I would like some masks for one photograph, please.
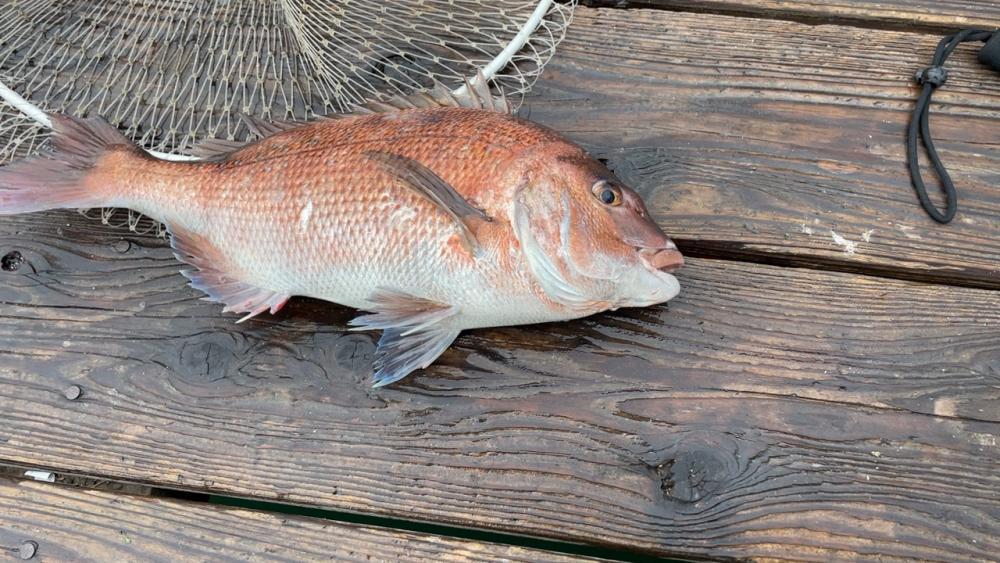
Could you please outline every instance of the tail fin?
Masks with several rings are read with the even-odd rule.
[[[0,168],[0,215],[5,215],[61,208],[99,207],[107,202],[107,194],[98,192],[86,180],[88,174],[94,167],[98,159],[108,151],[114,149],[142,152],[139,148],[105,120],[98,118],[85,119],[58,114],[49,114],[53,127],[53,133],[50,139],[51,147],[36,156],[15,162]]]

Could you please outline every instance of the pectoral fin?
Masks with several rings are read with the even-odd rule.
[[[388,172],[400,180],[407,186],[436,205],[451,216],[462,229],[463,235],[471,247],[478,242],[476,234],[480,226],[485,222],[492,222],[492,217],[472,205],[448,183],[427,167],[413,159],[394,153],[371,151],[365,154],[377,162]]]
[[[397,381],[417,369],[425,368],[441,355],[456,338],[461,330],[446,326],[445,321],[459,312],[455,307],[434,301],[420,298],[402,292],[378,288],[369,299],[373,313],[358,317],[349,322],[356,330],[384,329],[378,344],[374,366],[373,387],[381,387]]]

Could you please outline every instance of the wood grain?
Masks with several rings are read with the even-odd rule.
[[[924,214],[911,187],[905,163],[905,131],[917,92],[912,81],[913,71],[928,64],[937,36],[655,10],[580,9],[559,51],[526,101],[530,117],[565,133],[607,159],[613,169],[645,196],[658,220],[689,254],[831,269],[1000,289],[1000,76],[977,63],[972,48],[960,48],[948,63],[952,79],[936,93],[931,119],[934,137],[959,190],[960,210],[954,223],[941,227]]]
[[[740,558],[989,560],[1000,551],[1000,384],[1000,292],[696,258],[680,273],[683,292],[669,307],[620,311],[575,322],[469,332],[430,369],[397,386],[375,391],[368,386],[374,336],[344,331],[351,310],[297,298],[278,316],[238,326],[185,285],[164,241],[112,231],[71,211],[0,219],[0,255],[19,250],[23,260],[15,271],[0,273],[0,460],[146,483],[623,547],[651,553]],[[63,391],[72,384],[83,392],[73,401]]]
[[[991,29],[1000,27],[1000,4],[991,0],[798,0],[601,0],[590,1],[584,0],[584,4],[624,7],[654,7],[680,11],[702,11],[767,18],[794,19],[812,22],[864,25],[881,29],[896,28],[953,32],[959,29],[977,27]]]
[[[33,561],[308,561],[325,560],[348,561],[543,561],[564,562],[581,560],[579,556],[568,557],[540,550],[448,538],[412,532],[371,527],[161,498],[140,497],[104,492],[75,489],[41,483],[0,479],[0,503],[4,508],[0,518],[0,551],[7,551],[17,559],[22,556],[22,549],[36,549]],[[33,542],[34,546],[22,548],[26,542]]]

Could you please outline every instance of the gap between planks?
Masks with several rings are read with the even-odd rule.
[[[185,504],[209,517],[218,511],[234,508],[253,519],[264,517],[284,518],[289,514],[300,526],[302,521],[324,522],[335,529],[356,527],[360,530],[375,530],[376,536],[397,534],[404,540],[423,542],[430,538],[441,545],[464,546],[468,552],[485,551],[492,559],[502,557],[506,560],[520,560],[521,554],[533,556],[532,561],[579,561],[658,561],[678,563],[682,560],[633,553],[627,551],[477,529],[453,527],[434,523],[382,517],[368,514],[335,511],[321,508],[275,502],[271,500],[251,497],[227,497],[196,490],[166,488],[157,484],[147,484],[118,480],[112,477],[76,474],[52,468],[45,469],[0,461],[0,499],[26,501],[25,495],[12,495],[13,488],[20,487],[33,492],[30,498],[46,505],[45,495],[54,495],[60,498],[87,495],[106,501],[110,505],[129,505],[159,503],[170,505]],[[4,544],[4,522],[0,517],[0,551],[18,547]],[[24,542],[38,538],[25,536]],[[379,547],[377,540],[371,547]]]
[[[717,241],[674,238],[674,242],[685,257],[711,260],[734,261],[771,266],[863,275],[868,277],[903,281],[947,287],[962,287],[995,291],[1000,291],[995,282],[953,277],[946,274],[938,274],[899,269],[884,265],[860,263],[852,260],[804,255],[781,255],[755,250],[753,246],[731,241]]]
[[[0,477],[0,503],[5,507],[0,522],[0,550],[22,559],[79,561],[126,560],[165,561],[189,559],[219,560],[309,561],[328,557],[340,561],[482,561],[557,562],[609,560],[582,553],[561,553],[547,549],[499,543],[487,539],[450,536],[434,532],[403,529],[326,518],[289,509],[270,511],[239,504],[213,504],[169,496],[169,491],[157,490],[150,496]]]
[[[843,0],[839,2],[827,2],[818,0],[581,0],[580,5],[591,8],[612,8],[625,10],[650,9],[682,13],[731,16],[752,19],[764,19],[785,21],[809,25],[838,25],[869,29],[944,34],[967,28],[979,28],[992,29],[1000,27],[1000,6],[987,0],[973,0],[963,4],[955,3],[942,7],[925,2],[917,7],[907,0],[896,0],[892,2],[877,2],[866,0]]]

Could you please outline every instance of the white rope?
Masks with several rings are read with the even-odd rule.
[[[517,52],[521,50],[538,27],[551,7],[553,0],[540,0],[532,14],[517,34],[503,50],[480,71],[486,81],[491,80],[499,70],[503,69]],[[463,85],[452,92],[457,96],[463,96],[467,94],[467,86]],[[470,82],[477,80],[478,76],[470,78]]]
[[[0,95],[4,100],[27,116],[43,126],[50,129],[52,128],[52,124],[45,112],[40,109],[0,82]]]
[[[52,123],[48,116],[44,111],[21,96],[0,82],[0,97],[12,106],[20,111],[26,116],[30,118],[44,127],[51,129]],[[201,160],[199,157],[148,150],[149,154],[159,159],[174,161],[192,161]]]

